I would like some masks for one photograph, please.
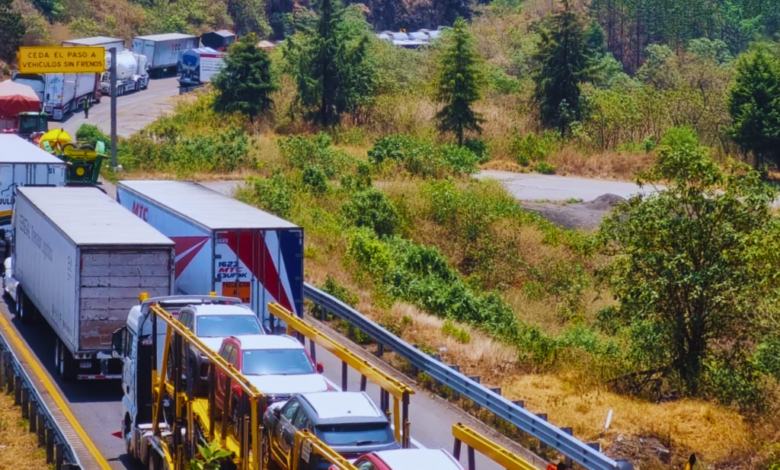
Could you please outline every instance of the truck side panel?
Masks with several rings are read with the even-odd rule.
[[[189,295],[194,294],[206,294],[213,289],[212,256],[213,237],[211,232],[191,223],[141,195],[127,190],[120,185],[117,189],[117,199],[120,204],[144,220],[163,234],[173,240],[176,245],[175,276],[175,294]]]
[[[171,295],[171,278],[170,274],[171,256],[170,249],[153,249],[136,250],[110,250],[92,249],[82,250],[81,257],[80,295],[79,303],[80,311],[79,323],[81,331],[79,349],[83,351],[106,350],[111,349],[111,336],[114,331],[125,325],[130,308],[137,303],[140,293],[147,292],[151,297]]]
[[[78,252],[76,246],[66,237],[24,197],[18,196],[13,217],[15,233],[14,254],[15,263],[14,274],[22,287],[25,296],[30,299],[63,342],[73,352],[78,344],[77,303]],[[50,273],[62,273],[54,277]]]
[[[63,186],[65,182],[65,163],[60,164],[10,163],[0,164],[0,228],[4,228],[11,223],[17,186],[42,185]]]

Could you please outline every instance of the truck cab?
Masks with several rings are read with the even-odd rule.
[[[114,332],[112,338],[112,355],[123,360],[122,386],[123,394],[122,402],[123,416],[121,427],[127,453],[130,459],[146,463],[148,455],[147,439],[152,435],[152,362],[157,361],[157,370],[161,371],[167,325],[161,321],[157,322],[156,332],[158,340],[153,342],[152,337],[155,329],[149,309],[157,304],[176,317],[183,308],[195,305],[231,305],[240,304],[240,299],[210,295],[191,295],[160,297],[145,299],[143,295],[141,303],[131,308],[126,325]],[[153,350],[153,343],[157,343],[157,351]]]

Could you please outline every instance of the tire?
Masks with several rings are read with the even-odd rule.
[[[22,324],[28,326],[34,324],[34,308],[31,303],[26,297],[23,290],[18,290],[16,307],[17,313]]]
[[[280,468],[276,462],[272,457],[272,451],[270,445],[270,440],[267,431],[264,431],[262,438],[262,445],[263,467],[267,470],[277,470]]]
[[[59,342],[60,360],[58,366],[58,375],[65,381],[70,381],[75,379],[76,377],[75,367],[73,357],[71,353],[60,340]]]

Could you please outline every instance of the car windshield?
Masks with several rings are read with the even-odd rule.
[[[239,335],[243,335],[264,334],[257,317],[252,315],[207,315],[198,317],[197,337],[225,337]]]
[[[389,423],[356,423],[354,424],[337,424],[321,425],[316,427],[316,434],[327,444],[331,446],[356,446],[394,442],[394,438]]]
[[[308,357],[303,349],[271,349],[269,350],[244,350],[243,357],[242,372],[246,375],[294,375],[311,374],[315,373],[314,369]]]

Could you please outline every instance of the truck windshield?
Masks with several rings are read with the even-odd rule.
[[[197,330],[197,337],[225,337],[237,335],[242,335],[265,334],[256,316],[249,315],[207,315],[198,317]]]
[[[321,425],[316,427],[316,434],[327,444],[331,446],[355,446],[388,443],[394,440],[389,423],[356,423],[354,424],[339,424]]]
[[[311,374],[315,373],[311,362],[303,349],[273,349],[271,350],[247,350],[243,352],[243,357],[242,372],[247,375],[294,375]]]

